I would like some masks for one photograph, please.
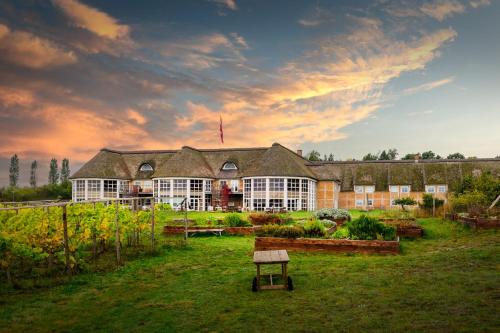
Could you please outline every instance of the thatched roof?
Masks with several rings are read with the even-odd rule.
[[[170,158],[160,165],[153,173],[152,178],[165,177],[183,177],[206,178],[214,178],[214,173],[200,152],[193,148],[185,146]]]
[[[421,160],[417,161],[409,160],[383,161],[362,161],[324,162],[310,163],[309,167],[317,176],[321,180],[329,180],[333,178],[338,178],[341,182],[341,190],[346,191],[352,191],[355,185],[375,185],[377,191],[387,191],[389,185],[412,185],[412,191],[423,191],[426,184],[448,184],[451,190],[455,190],[463,176],[468,175],[477,175],[483,172],[490,172],[497,177],[500,177],[500,159],[469,159],[465,160]]]
[[[412,191],[423,191],[426,184],[448,184],[451,190],[455,190],[464,175],[476,175],[488,171],[500,178],[500,159],[434,160],[424,160],[414,161],[410,160],[382,161],[311,162],[276,142],[270,147],[251,148],[199,149],[184,147],[178,150],[134,151],[120,151],[103,149],[70,178],[149,179],[157,177],[184,177],[224,179],[261,176],[306,177],[314,179],[336,181],[341,182],[341,191],[352,191],[355,185],[375,185],[377,191],[387,191],[389,185],[412,185]],[[237,166],[237,170],[221,170],[225,162],[232,162]],[[143,172],[139,170],[143,163],[148,163],[153,167],[153,171]]]
[[[317,178],[306,165],[310,161],[308,161],[290,150],[277,143],[274,143],[271,148],[267,149],[261,157],[256,161],[251,166],[245,173],[245,176],[249,177],[258,176],[277,176],[302,177]]]

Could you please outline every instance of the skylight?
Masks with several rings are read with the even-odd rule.
[[[145,163],[141,165],[139,169],[141,171],[153,171],[153,167],[149,164],[147,163]]]
[[[222,170],[237,170],[237,165],[236,167],[235,163],[231,162],[227,162],[223,164]]]

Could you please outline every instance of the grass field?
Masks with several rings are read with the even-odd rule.
[[[296,288],[293,292],[279,291],[251,292],[250,288],[255,269],[252,263],[253,237],[224,236],[220,237],[196,237],[189,240],[189,245],[161,249],[159,255],[127,262],[125,266],[117,271],[98,274],[84,274],[73,278],[71,282],[53,288],[24,291],[5,291],[0,294],[0,332],[92,331],[113,332],[233,331],[268,332],[297,331],[372,331],[498,332],[500,325],[500,266],[499,237],[497,231],[472,231],[452,222],[435,219],[422,219],[418,222],[425,227],[426,236],[421,240],[402,242],[402,254],[397,256],[291,253],[289,269]]]

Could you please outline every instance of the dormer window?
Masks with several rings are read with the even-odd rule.
[[[231,162],[227,162],[223,164],[222,170],[237,170],[237,167],[235,163]]]
[[[153,171],[153,167],[148,163],[145,163],[140,166],[139,171],[145,171],[143,172]]]

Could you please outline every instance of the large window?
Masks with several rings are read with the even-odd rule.
[[[88,200],[97,200],[101,198],[100,196],[101,188],[101,180],[88,180]]]
[[[257,211],[261,211],[265,210],[266,204],[266,200],[264,199],[254,199],[253,202],[253,209]]]
[[[253,191],[265,191],[266,189],[266,179],[260,178],[258,179],[254,179],[253,182]]]
[[[435,193],[436,191],[436,187],[433,185],[426,185],[425,187],[425,191],[428,193]]]
[[[81,201],[85,200],[85,180],[76,180],[74,184],[75,187],[74,192],[75,193],[74,200],[77,201]]]
[[[202,192],[203,186],[203,180],[195,179],[191,179],[190,182],[190,191],[191,193],[195,193]]]
[[[117,180],[104,180],[103,185],[104,183],[104,198],[117,198],[118,188]]]
[[[354,186],[354,189],[355,193],[364,193],[364,187],[362,186]]]

